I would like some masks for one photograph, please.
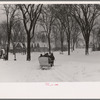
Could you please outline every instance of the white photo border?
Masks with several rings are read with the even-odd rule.
[[[2,83],[4,82],[0,83],[0,99],[10,99],[8,98],[13,99],[100,99],[100,82],[27,82],[23,83],[25,82],[7,83]],[[0,1],[0,4],[21,4],[25,3],[25,4],[29,3],[33,3],[38,4],[36,3],[43,4],[100,4],[100,1],[90,1],[92,2],[88,1]],[[48,86],[47,83],[52,84],[58,84],[58,86]]]

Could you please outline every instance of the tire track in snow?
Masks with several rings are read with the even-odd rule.
[[[69,76],[69,75],[64,73],[59,69],[57,68],[58,69],[54,69],[53,72],[55,76],[60,80],[58,81],[73,81],[71,80],[71,76]]]
[[[79,73],[77,70],[78,68],[76,65],[75,68],[73,65],[71,68],[71,70],[72,68],[74,72],[70,75],[67,73],[69,68],[67,67],[63,69],[62,65],[60,68],[59,66],[56,70],[56,73],[61,74],[59,75],[63,77],[61,78],[65,81],[72,81],[70,82],[74,81],[78,81],[77,77]],[[75,69],[73,69],[74,67]],[[65,71],[65,69],[66,69],[66,70]]]

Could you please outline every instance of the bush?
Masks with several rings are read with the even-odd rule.
[[[100,46],[98,47],[96,47],[95,44],[92,48],[92,51],[100,51]]]

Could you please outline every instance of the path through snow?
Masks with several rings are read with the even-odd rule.
[[[39,65],[38,58],[38,57],[40,53],[32,53],[32,59],[29,63],[29,61],[26,61],[26,55],[17,54],[17,61],[15,61],[13,60],[13,56],[14,55],[10,54],[10,59],[11,60],[7,61],[0,60],[0,82],[87,82],[100,81],[100,52],[90,52],[90,55],[86,56],[84,54],[84,50],[80,49],[82,50],[77,50],[70,55],[72,56],[68,56],[66,51],[62,56],[59,52],[54,53],[55,57],[56,57],[55,66],[53,67],[49,70],[41,70]]]

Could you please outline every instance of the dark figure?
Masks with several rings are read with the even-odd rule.
[[[16,53],[14,53],[14,61],[16,61]]]
[[[49,57],[48,53],[46,53],[45,55],[44,53],[44,57]]]
[[[47,57],[48,59],[48,63],[50,64],[51,63],[51,59],[49,54],[47,53],[43,55],[45,56],[43,57]]]
[[[52,52],[49,57],[50,57],[50,60],[51,66],[54,66],[54,62],[55,58]]]
[[[3,49],[1,49],[0,53],[1,51],[1,59],[4,59],[5,54],[5,50]]]
[[[0,50],[0,58],[2,58],[2,54],[3,54],[2,50]]]
[[[43,55],[41,53],[39,57],[43,57]]]

